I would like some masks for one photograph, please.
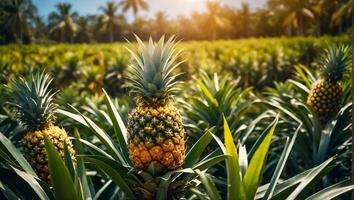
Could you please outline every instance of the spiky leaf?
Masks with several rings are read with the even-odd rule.
[[[13,81],[9,86],[9,92],[10,100],[9,104],[16,110],[16,115],[19,121],[29,129],[34,130],[40,129],[47,125],[55,120],[54,114],[58,106],[53,102],[53,98],[55,94],[49,87],[52,81],[49,75],[44,73],[34,75],[29,79],[20,78]]]
[[[133,59],[130,63],[130,72],[129,85],[131,89],[131,92],[136,94],[144,99],[155,99],[159,100],[169,97],[177,91],[176,84],[178,83],[176,79],[180,74],[174,75],[173,73],[174,69],[181,63],[174,64],[181,52],[176,52],[175,38],[171,37],[165,42],[164,36],[156,43],[153,42],[151,38],[146,46],[136,35],[136,37],[138,43],[139,51],[135,51],[130,49],[127,50],[132,54]]]

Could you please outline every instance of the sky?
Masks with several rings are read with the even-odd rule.
[[[149,11],[147,12],[142,11],[137,15],[150,18],[158,11],[164,11],[169,19],[174,18],[180,15],[188,15],[194,11],[205,11],[205,0],[145,0],[149,5]],[[73,10],[77,11],[82,15],[95,14],[99,13],[98,8],[108,2],[104,0],[31,0],[37,7],[39,14],[46,19],[49,13],[55,9],[55,4],[62,2],[66,2],[72,4]],[[240,7],[241,2],[246,2],[250,4],[251,9],[255,9],[261,7],[265,4],[266,0],[219,0],[222,4],[227,5],[234,7]],[[127,14],[128,21],[133,20],[132,15],[129,11]],[[114,1],[119,2],[119,0],[112,0]]]

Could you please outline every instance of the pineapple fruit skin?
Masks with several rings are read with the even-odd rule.
[[[28,161],[37,174],[40,178],[48,183],[51,183],[48,162],[47,154],[46,152],[44,138],[45,133],[48,137],[48,138],[54,145],[56,149],[59,153],[62,159],[64,158],[64,142],[66,142],[70,154],[73,161],[76,162],[75,153],[72,142],[69,139],[67,134],[65,130],[53,125],[49,125],[42,130],[30,131],[26,133],[22,140],[25,156]]]
[[[173,105],[165,101],[161,103],[145,104],[147,103],[138,103],[138,106],[131,111],[128,118],[128,142],[129,156],[135,168],[140,169],[147,169],[152,162],[159,164],[164,169],[172,170],[180,167],[183,162],[185,154],[185,139],[186,133],[183,126],[181,116],[177,109]]]
[[[307,99],[307,103],[313,110],[317,115],[321,123],[325,123],[334,115],[338,112],[340,107],[342,96],[342,89],[339,83],[333,83],[329,81],[324,79],[320,79],[313,85]]]

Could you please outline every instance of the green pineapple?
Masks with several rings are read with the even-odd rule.
[[[174,40],[173,36],[165,42],[163,36],[156,44],[150,39],[146,47],[137,36],[140,52],[135,52],[129,49],[134,59],[130,64],[131,75],[130,78],[130,84],[131,92],[137,95],[137,107],[130,112],[128,119],[128,145],[130,158],[135,168],[142,169],[146,169],[150,166],[155,166],[161,169],[173,170],[181,166],[183,162],[185,153],[185,140],[186,134],[182,123],[182,119],[178,110],[172,105],[171,98],[177,89],[176,86],[177,82],[175,78],[179,75],[172,75],[173,70],[179,65],[174,63],[178,57],[179,53],[176,53]]]
[[[46,134],[59,152],[62,158],[64,155],[64,143],[66,143],[73,159],[75,162],[75,152],[71,143],[65,130],[54,125],[55,115],[54,115],[58,106],[53,102],[55,93],[50,90],[49,87],[52,80],[47,74],[42,73],[33,76],[28,80],[21,78],[12,82],[9,86],[9,95],[12,100],[8,103],[15,109],[17,119],[26,127],[27,131],[22,140],[25,156],[28,161],[35,170],[38,176],[43,180],[50,182],[48,163],[44,141],[44,134]]]
[[[342,88],[341,83],[344,74],[351,61],[351,48],[348,46],[341,46],[339,47],[333,46],[328,48],[322,58],[320,63],[322,67],[322,78],[315,82],[312,87],[307,99],[307,103],[313,110],[317,115],[321,123],[325,123],[339,111],[342,97]]]

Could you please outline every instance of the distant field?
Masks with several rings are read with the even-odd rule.
[[[184,49],[181,58],[185,61],[181,69],[186,72],[186,77],[194,75],[197,71],[203,69],[210,73],[214,72],[223,73],[232,73],[235,78],[241,76],[243,86],[252,86],[259,88],[269,85],[275,80],[284,80],[290,77],[294,65],[301,63],[307,65],[312,65],[317,56],[320,49],[332,43],[350,43],[350,38],[346,36],[339,37],[303,38],[276,38],[254,39],[230,40],[210,42],[202,41],[181,42],[178,47]],[[16,75],[22,74],[24,75],[29,74],[33,71],[44,70],[52,72],[56,77],[56,83],[62,87],[72,82],[77,82],[83,87],[88,87],[91,82],[102,86],[111,73],[120,74],[123,83],[124,73],[128,62],[129,56],[124,47],[129,44],[123,43],[116,43],[114,44],[85,44],[36,45],[22,46],[14,45],[0,46],[0,65],[2,70],[8,74],[6,78]]]

